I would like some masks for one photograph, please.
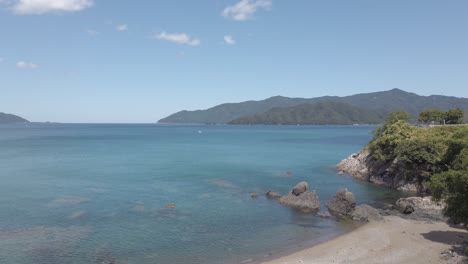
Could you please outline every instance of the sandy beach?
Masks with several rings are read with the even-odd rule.
[[[390,263],[394,264],[401,263],[424,264],[435,263],[462,263],[463,256],[447,257],[441,253],[456,246],[460,246],[460,242],[468,239],[468,231],[465,229],[452,227],[445,223],[439,222],[429,222],[404,219],[397,216],[386,216],[384,222],[372,222],[365,225],[352,232],[310,248],[264,263],[265,264],[289,264],[298,263],[323,264],[328,263],[365,264]]]

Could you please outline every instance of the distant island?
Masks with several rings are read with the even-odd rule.
[[[238,103],[227,103],[215,106],[206,110],[182,111],[173,114],[158,121],[160,123],[188,123],[211,124],[285,124],[292,125],[353,124],[373,124],[383,122],[386,114],[396,110],[403,110],[409,112],[415,120],[420,112],[429,109],[439,109],[444,111],[455,108],[459,108],[466,112],[468,111],[468,99],[441,95],[422,96],[395,88],[387,91],[358,94],[344,97],[328,96],[313,98],[292,98],[277,96],[259,101],[249,101]]]
[[[25,123],[29,122],[29,121],[19,116],[11,114],[4,113],[0,112],[0,124],[4,124],[21,123]]]

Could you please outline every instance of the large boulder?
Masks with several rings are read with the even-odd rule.
[[[416,197],[400,198],[396,203],[396,207],[401,213],[408,214],[412,213],[415,211],[432,211],[430,210],[438,211],[442,211],[443,209],[443,204],[441,203],[436,203],[432,201],[432,197],[430,196],[426,196],[428,197]]]
[[[305,182],[299,182],[295,187],[291,189],[287,195],[282,196],[277,193],[272,191],[267,191],[266,195],[271,198],[277,199],[281,204],[295,208],[304,212],[309,212],[318,211],[320,208],[320,202],[318,196],[315,191],[310,192],[308,191],[309,185]]]
[[[307,191],[297,196],[291,193],[285,196],[282,196],[279,200],[281,204],[289,206],[300,210],[304,212],[309,212],[316,211],[320,209],[320,204],[318,196],[315,191],[311,192]]]
[[[364,204],[362,205],[356,206],[354,211],[352,212],[351,216],[353,220],[366,222],[375,221],[382,221],[383,219],[378,210],[368,205]]]
[[[308,191],[308,183],[306,182],[299,182],[290,192],[290,194],[292,194],[296,196],[298,196]]]
[[[328,208],[331,213],[340,216],[350,216],[355,209],[356,205],[356,200],[352,192],[351,192],[346,189],[342,189],[337,192],[335,196],[327,205]]]

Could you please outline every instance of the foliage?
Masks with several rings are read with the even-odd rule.
[[[446,112],[445,115],[445,119],[447,124],[461,124],[463,123],[464,111],[458,108],[456,109],[452,109]]]
[[[468,170],[451,170],[433,175],[431,178],[430,187],[432,188],[433,198],[438,201],[443,200],[446,202],[445,212],[451,219],[457,223],[468,223]]]
[[[419,114],[418,121],[424,123],[430,123],[434,122],[439,123],[443,123],[443,122],[445,118],[445,113],[442,111],[438,109],[430,109],[423,111]]]
[[[398,110],[400,111],[395,111],[390,113],[386,118],[385,122],[390,124],[401,120],[402,121],[408,121],[411,119],[411,115],[406,111]]]
[[[392,122],[386,122],[381,128],[374,130],[374,138],[368,146],[373,156],[380,160],[385,161],[394,160],[398,155],[398,147],[406,142],[411,135],[413,135],[413,130],[416,128],[403,121],[404,120],[388,119]]]
[[[374,138],[367,146],[374,158],[386,162],[395,162],[404,169],[406,175],[415,175],[431,189],[435,200],[442,200],[446,202],[445,213],[455,221],[459,222],[468,223],[468,126],[448,126],[426,127],[415,127],[394,116],[403,116],[399,114],[392,114],[382,126],[374,131]]]

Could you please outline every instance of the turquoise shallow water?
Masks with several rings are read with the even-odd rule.
[[[295,248],[322,241],[352,229],[354,225],[299,213],[263,196],[268,188],[284,194],[299,181],[307,181],[318,193],[323,205],[341,188],[346,187],[356,195],[359,203],[380,204],[395,199],[397,192],[357,181],[345,176],[337,176],[333,166],[351,153],[360,150],[368,141],[373,127],[359,126],[226,126],[30,124],[0,127],[0,263],[8,264],[101,263],[172,263],[186,264],[237,263],[249,259],[258,260],[266,256],[277,256]],[[167,208],[167,203],[176,203],[176,208]],[[252,199],[249,193],[259,193],[258,198]]]

